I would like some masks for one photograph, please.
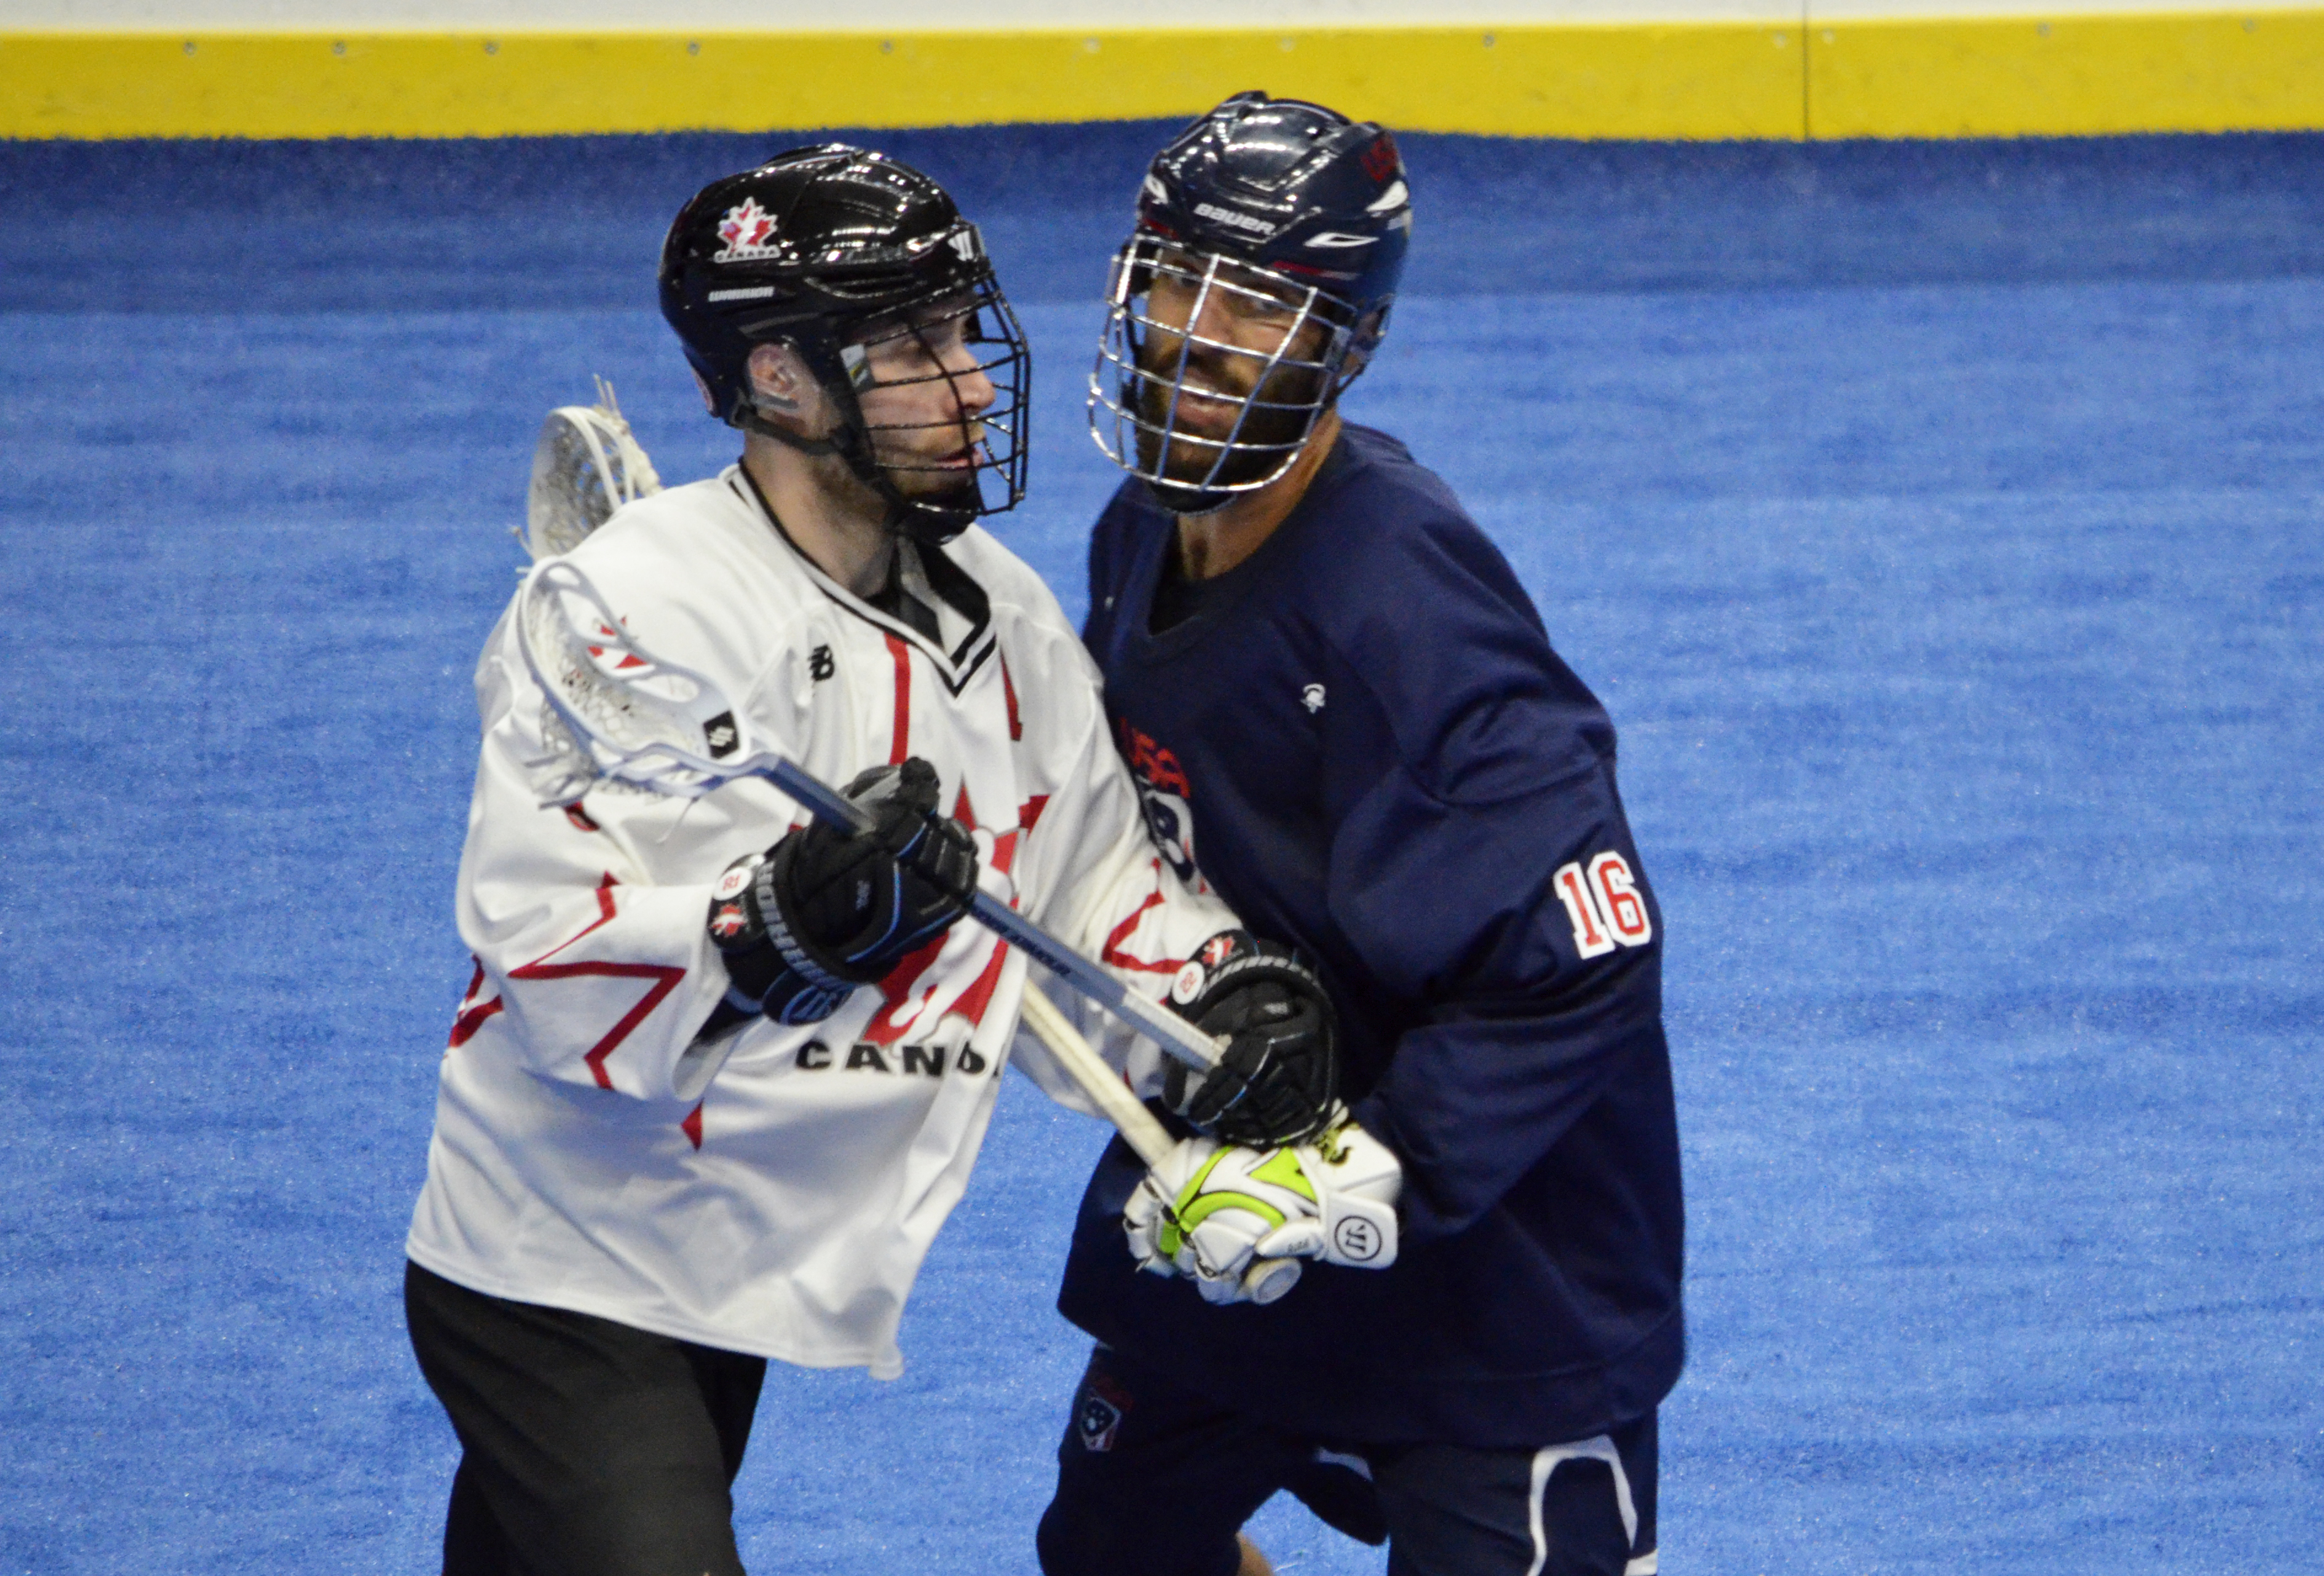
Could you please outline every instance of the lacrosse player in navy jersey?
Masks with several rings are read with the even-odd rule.
[[[1239,1528],[1276,1490],[1288,1488],[1342,1530],[1388,1545],[1395,1576],[1508,1576],[1655,1571],[1656,1409],[1683,1367],[1681,1186],[1670,1072],[1660,1012],[1660,918],[1616,790],[1614,733],[1604,709],[1554,652],[1526,593],[1444,484],[1388,435],[1343,421],[1337,399],[1380,345],[1413,222],[1405,169],[1388,134],[1316,106],[1245,93],[1225,102],[1168,144],[1144,177],[1133,234],[1116,257],[1090,413],[1097,441],[1130,475],[1093,529],[1086,644],[1102,667],[1115,742],[1147,794],[1149,827],[1169,863],[1201,870],[1251,927],[1298,945],[1339,1006],[1347,1126],[1293,1149],[1240,1148],[1196,1135],[1150,1172],[1117,1141],[1087,1187],[1059,1306],[1099,1341],[1074,1405],[1038,1547],[1048,1576],[1229,1576],[1268,1568]],[[1281,1301],[1255,1306],[1235,1275],[1251,1256],[1303,1254],[1310,1271]]]

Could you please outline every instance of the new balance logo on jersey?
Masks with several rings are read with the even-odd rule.
[[[818,645],[812,650],[809,659],[810,677],[818,682],[831,678],[835,674],[835,663],[831,649],[828,645]]]

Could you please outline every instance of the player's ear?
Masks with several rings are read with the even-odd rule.
[[[806,395],[813,382],[802,359],[788,343],[763,343],[753,346],[745,366],[754,402],[761,410],[772,410],[796,416],[802,414]]]
[[[690,368],[706,411],[715,416],[720,415],[712,388],[698,371]]]

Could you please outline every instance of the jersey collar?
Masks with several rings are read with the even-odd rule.
[[[871,605],[828,575],[795,542],[745,467],[737,463],[727,473],[728,486],[761,518],[820,591],[843,612],[874,625],[891,637],[918,648],[935,664],[947,689],[954,695],[985,661],[995,647],[989,596],[979,583],[938,547],[900,542],[899,550],[916,554],[918,574],[912,576],[968,623],[967,632],[950,651],[908,622]]]

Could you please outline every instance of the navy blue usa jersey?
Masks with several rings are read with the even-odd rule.
[[[1655,1407],[1683,1362],[1681,1188],[1670,1072],[1660,1013],[1661,918],[1615,787],[1615,733],[1600,703],[1553,650],[1538,614],[1505,560],[1439,480],[1386,434],[1348,425],[1293,514],[1246,562],[1192,586],[1175,572],[1175,524],[1141,482],[1125,483],[1094,528],[1086,642],[1104,672],[1107,712],[1164,858],[1201,870],[1255,933],[1296,945],[1316,963],[1342,1017],[1345,1095],[1362,1126],[1395,1148],[1405,1167],[1400,1258],[1387,1272],[1313,1266],[1292,1295],[1270,1307],[1208,1307],[1188,1281],[1138,1273],[1123,1246],[1120,1212],[1142,1168],[1118,1139],[1102,1158],[1084,1201],[1059,1304],[1070,1320],[1225,1405],[1321,1437],[1515,1447],[1586,1437]]]

